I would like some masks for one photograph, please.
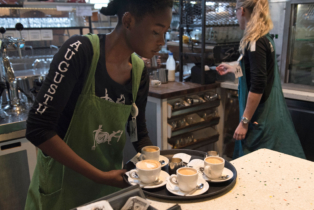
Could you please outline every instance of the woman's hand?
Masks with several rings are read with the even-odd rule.
[[[241,140],[245,139],[246,133],[247,135],[248,128],[248,124],[243,124],[245,123],[240,122],[236,130],[235,131],[233,138],[237,140]]]
[[[102,176],[101,180],[97,181],[99,183],[115,187],[121,188],[125,188],[129,186],[125,181],[124,182],[123,175],[128,171],[124,169],[120,169],[122,170],[112,170],[108,172],[103,172],[103,176]]]
[[[216,68],[217,72],[221,75],[224,75],[228,73],[234,73],[236,70],[237,69],[233,66],[223,63],[221,64],[217,67]]]
[[[150,59],[149,59],[142,57],[142,61],[143,60],[145,65],[147,68],[151,68],[151,66]]]
[[[157,65],[159,69],[161,66],[161,56],[158,56],[157,61]]]

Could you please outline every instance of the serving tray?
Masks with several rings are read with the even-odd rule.
[[[142,189],[145,194],[151,196],[164,199],[171,200],[193,200],[197,199],[208,198],[210,197],[221,193],[230,191],[233,187],[235,185],[237,176],[237,172],[235,168],[232,164],[227,161],[225,161],[225,167],[231,170],[234,174],[233,178],[225,182],[217,183],[213,183],[209,182],[210,188],[209,186],[209,190],[205,193],[201,195],[193,196],[178,196],[171,193],[167,190],[165,186],[159,188],[151,189]],[[191,160],[196,159],[204,159],[206,154],[205,152],[193,150],[181,149],[174,149],[170,150],[161,150],[160,155],[166,156],[170,161],[174,154],[181,153],[183,153],[191,155]],[[164,167],[161,169],[164,170],[169,173],[169,167],[168,165]],[[128,184],[128,178],[125,174],[124,179]]]

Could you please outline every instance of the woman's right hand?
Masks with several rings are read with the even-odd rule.
[[[120,169],[122,170],[112,170],[107,172],[103,172],[103,175],[102,180],[99,181],[99,183],[115,187],[121,188],[125,188],[129,186],[125,181],[124,182],[123,175],[128,171],[124,169]]]
[[[223,63],[221,64],[217,67],[216,68],[217,72],[221,75],[224,75],[228,73],[234,73],[236,70],[237,69],[233,66]]]
[[[38,146],[44,153],[50,156],[60,163],[84,176],[93,181],[97,183],[122,188],[128,187],[128,184],[124,181],[123,176],[127,171],[123,169],[120,170],[102,171],[92,165],[76,154],[57,134],[55,136],[48,140]]]

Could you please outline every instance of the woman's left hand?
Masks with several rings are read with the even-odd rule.
[[[246,133],[247,135],[248,128],[248,124],[243,124],[245,123],[240,122],[236,130],[235,131],[233,138],[237,140],[241,140],[245,139]]]
[[[161,65],[161,56],[158,56],[157,61],[157,65],[159,69]]]
[[[143,60],[145,65],[147,68],[151,68],[151,66],[150,59],[149,59],[142,57],[142,61]]]

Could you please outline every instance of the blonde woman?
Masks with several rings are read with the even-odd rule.
[[[239,78],[239,98],[240,122],[233,136],[236,141],[233,158],[237,158],[241,156],[261,148],[266,148],[303,158],[305,157],[301,144],[293,124],[283,96],[276,58],[275,47],[274,43],[268,32],[273,28],[273,24],[269,12],[268,0],[238,0],[236,6],[236,15],[238,19],[240,27],[244,31],[244,35],[240,43],[240,51],[243,56],[239,63],[243,76]],[[238,67],[222,64],[217,67],[218,74],[223,75],[227,73],[235,73]]]

